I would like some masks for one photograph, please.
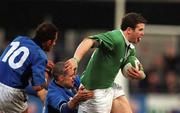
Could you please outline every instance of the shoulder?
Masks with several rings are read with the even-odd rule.
[[[51,92],[56,91],[63,90],[63,88],[58,86],[55,82],[56,81],[52,80],[49,85],[48,87],[48,91],[53,91]]]
[[[57,86],[54,82],[55,81],[51,81],[48,87],[48,92],[47,96],[48,98],[52,96],[54,97],[55,96],[59,96],[56,94],[60,94],[58,93],[63,91],[63,89]]]
[[[18,42],[20,43],[16,43],[21,47],[24,47],[28,49],[30,53],[30,55],[31,55],[33,59],[38,57],[39,59],[39,57],[43,59],[47,59],[47,56],[45,52],[29,37],[25,36],[20,36],[16,37],[13,41],[14,42]]]
[[[20,41],[22,43],[28,42],[32,42],[30,37],[26,36],[18,36],[12,41]]]
[[[24,46],[28,48],[29,48],[30,52],[32,49],[32,51],[36,51],[37,49],[37,51],[42,48],[38,47],[38,46],[30,37],[24,36],[19,36],[17,37],[12,41],[15,42],[20,42],[20,46]]]
[[[107,36],[114,37],[120,36],[121,34],[120,30],[116,29],[114,30],[108,31],[104,33],[103,34]]]
[[[121,30],[116,29],[114,30],[109,31],[102,33],[101,33],[97,35],[92,36],[94,39],[94,37],[98,37],[103,39],[107,41],[113,41],[111,42],[121,39],[119,37],[123,36],[122,35],[120,31]]]
[[[38,49],[37,51],[40,57],[45,58],[43,59],[47,59],[47,55],[46,54],[42,49]]]
[[[118,29],[114,29],[116,30],[109,31],[105,33],[108,34],[112,36],[120,36],[121,34],[120,30]]]
[[[33,58],[34,59],[38,59],[47,60],[47,54],[44,52],[46,51],[44,51],[37,45],[32,41],[32,45],[29,45],[28,47],[30,50],[31,54]]]

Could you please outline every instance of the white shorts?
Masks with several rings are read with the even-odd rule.
[[[112,104],[113,100],[114,99],[120,96],[123,96],[124,94],[124,92],[122,88],[119,84],[114,83],[112,87],[105,89],[97,89],[93,91],[94,93],[94,98],[92,99],[90,99],[84,102],[80,103],[78,111],[78,113],[110,113],[111,111]]]
[[[1,83],[0,84],[0,93],[1,91],[0,96],[0,113],[21,113],[26,110],[28,105],[27,104],[27,97],[24,92],[24,91],[20,89],[16,89],[5,85]]]

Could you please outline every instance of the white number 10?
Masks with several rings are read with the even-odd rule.
[[[13,42],[9,45],[11,45],[11,47],[5,55],[2,60],[3,62],[7,62],[8,59],[8,63],[11,68],[16,69],[21,67],[29,55],[29,50],[28,48],[23,46],[21,47],[19,47],[20,43],[21,42]],[[18,62],[15,62],[15,58],[22,52],[23,52],[23,54]]]

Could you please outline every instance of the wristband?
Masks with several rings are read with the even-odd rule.
[[[73,56],[73,60],[78,64],[80,60],[78,58],[74,57]]]

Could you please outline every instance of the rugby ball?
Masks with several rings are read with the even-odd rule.
[[[145,78],[146,76],[144,72],[144,70],[141,63],[140,62],[135,56],[129,56],[126,60],[122,69],[122,73],[124,77],[129,78],[133,78],[129,76],[128,73],[128,69],[129,69],[133,67],[136,69],[140,71],[141,75],[138,79],[137,77],[137,79],[141,80]]]

